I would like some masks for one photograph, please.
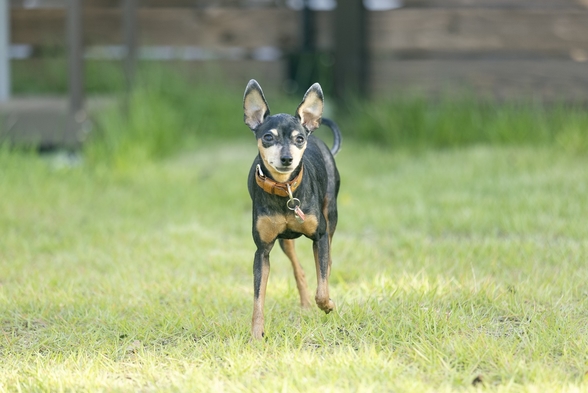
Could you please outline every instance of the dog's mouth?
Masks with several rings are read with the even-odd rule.
[[[268,167],[270,167],[275,171],[281,174],[288,174],[292,172],[295,168],[295,166],[293,165],[286,165],[288,166],[278,164],[278,165],[270,161],[271,162],[266,162],[266,165],[269,164]]]
[[[281,166],[277,166],[279,167],[274,167],[275,170],[280,173],[285,174],[291,173],[294,169],[292,166],[286,166],[288,167]]]
[[[267,163],[266,162],[266,166],[273,180],[280,182],[284,182],[288,180],[292,173],[294,169],[294,167],[290,166],[289,167],[279,166],[267,165]]]

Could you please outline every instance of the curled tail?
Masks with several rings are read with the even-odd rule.
[[[337,125],[334,121],[331,120],[326,118],[322,118],[322,124],[326,125],[327,126],[331,129],[333,136],[333,145],[330,150],[333,156],[337,154],[341,147],[341,140],[342,140],[340,131]]]

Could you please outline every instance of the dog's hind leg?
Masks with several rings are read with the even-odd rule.
[[[316,266],[317,276],[317,289],[315,297],[315,301],[319,308],[327,313],[331,312],[335,306],[334,302],[329,298],[329,287],[328,283],[330,272],[331,257],[330,256],[330,238],[328,234],[325,234],[321,237],[313,242],[313,248]]]
[[[292,239],[280,239],[279,242],[280,246],[291,262],[297,287],[299,292],[301,306],[304,308],[309,308],[311,305],[305,274],[300,264],[295,251],[295,241]]]

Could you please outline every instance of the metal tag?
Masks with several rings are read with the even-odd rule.
[[[305,215],[302,211],[299,206],[294,207],[294,211],[295,217],[299,223],[303,223],[305,220]]]

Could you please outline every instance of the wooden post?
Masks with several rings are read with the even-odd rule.
[[[124,69],[126,84],[126,92],[125,113],[128,109],[128,105],[130,96],[132,90],[135,73],[137,46],[137,0],[125,0],[123,16],[124,36],[124,41],[126,52],[124,63]]]
[[[301,32],[301,51],[304,53],[309,53],[315,51],[315,39],[316,35],[315,30],[315,21],[314,12],[310,8],[309,4],[309,0],[304,0],[304,3],[301,16],[302,17]]]
[[[81,125],[85,120],[83,89],[83,72],[84,74],[83,53],[82,4],[83,0],[69,0],[67,16],[68,68],[69,100],[69,115],[68,128],[67,132],[70,137],[77,134]]]
[[[0,0],[0,102],[8,100],[10,96],[11,85],[10,80],[10,60],[9,56],[10,34],[9,0]]]
[[[337,99],[342,100],[355,96],[364,96],[368,93],[367,84],[367,68],[368,56],[366,48],[366,12],[362,1],[358,0],[339,0],[338,5],[335,11],[335,53],[334,76],[334,92]]]

